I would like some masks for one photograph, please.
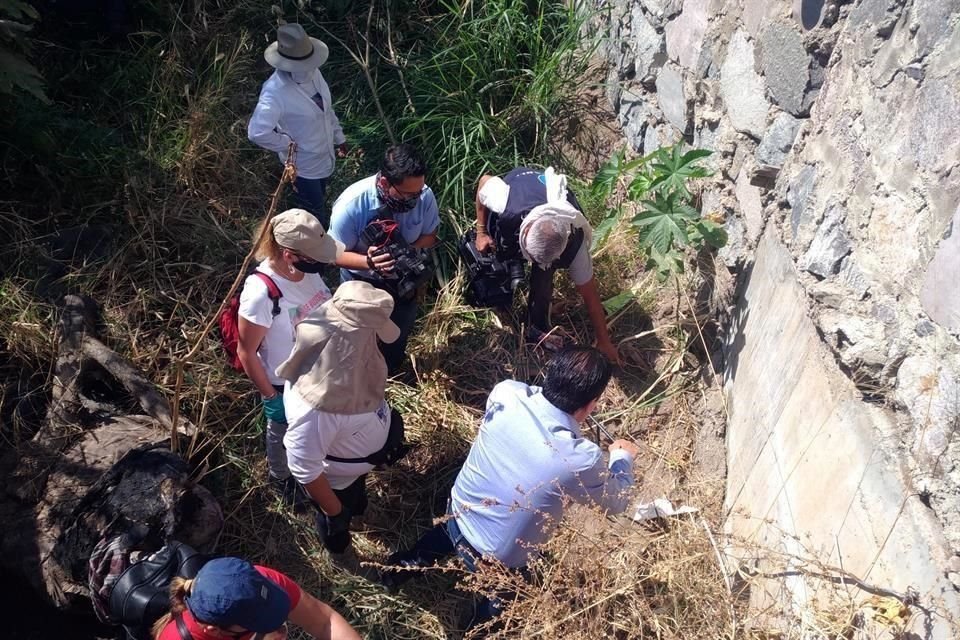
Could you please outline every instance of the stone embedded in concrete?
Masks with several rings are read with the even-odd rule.
[[[919,89],[915,111],[906,140],[911,155],[915,155],[921,167],[936,172],[945,172],[960,163],[960,82],[957,75],[945,78],[926,77]]]
[[[927,267],[920,293],[920,300],[924,310],[934,322],[954,333],[960,333],[960,207],[958,207],[947,231],[936,250],[933,258]]]
[[[693,70],[697,67],[709,19],[707,8],[708,0],[685,0],[682,12],[665,26],[666,46],[668,56],[683,67]]]
[[[779,171],[782,166],[792,146],[802,121],[786,113],[780,113],[764,134],[755,156],[758,164],[762,168],[767,168]]]
[[[651,20],[656,26],[661,27],[670,19],[677,15],[681,11],[683,4],[683,0],[638,0],[639,4],[648,14]]]
[[[657,125],[652,124],[648,125],[644,133],[643,153],[648,154],[662,147],[670,146],[681,140],[682,136],[674,127],[669,124],[662,123]]]
[[[846,208],[837,203],[832,203],[827,209],[810,246],[800,262],[800,268],[821,277],[827,277],[838,273],[841,261],[851,251],[851,241],[845,225]]]
[[[633,52],[633,66],[635,78],[641,82],[647,83],[655,76],[658,69],[662,66],[666,59],[666,47],[664,35],[656,30],[644,14],[639,5],[634,5],[631,11],[630,45]]]
[[[876,319],[840,310],[825,309],[815,318],[820,329],[839,352],[842,362],[853,367],[862,366],[880,368],[888,363],[884,324]]]
[[[747,171],[742,168],[736,181],[735,192],[741,215],[745,223],[747,239],[750,245],[754,244],[760,236],[764,225],[763,207],[760,189],[750,183]]]
[[[657,77],[656,86],[658,103],[661,110],[668,121],[682,133],[686,133],[690,126],[692,114],[692,105],[685,95],[683,71],[671,63],[667,63],[661,70]]]
[[[731,38],[720,74],[721,94],[728,110],[731,121],[737,130],[759,138],[765,129],[769,107],[765,97],[765,82],[755,70],[754,47],[742,30],[738,30]]]
[[[851,301],[856,301],[863,300],[869,294],[871,285],[866,276],[860,268],[857,262],[855,253],[851,253],[847,258],[843,260],[837,279],[852,292]]]
[[[906,357],[897,372],[896,400],[912,415],[917,435],[921,438],[918,443],[926,456],[937,457],[943,453],[954,433],[960,416],[960,355],[921,355]]]
[[[803,115],[804,98],[809,79],[810,57],[804,48],[802,37],[795,27],[778,22],[771,22],[764,27],[760,35],[757,50],[758,65],[764,75],[767,86],[774,103],[795,116]]]
[[[810,198],[813,193],[817,178],[817,168],[812,165],[806,165],[794,175],[790,182],[787,192],[787,200],[791,210],[790,220],[793,237],[797,238],[800,233],[800,227],[812,219]]]
[[[761,30],[767,21],[772,17],[776,15],[778,7],[776,2],[769,0],[743,0],[743,7],[742,20],[749,33],[755,38],[759,36]]]

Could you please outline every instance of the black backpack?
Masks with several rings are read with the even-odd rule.
[[[128,638],[132,640],[150,640],[153,624],[170,610],[170,584],[174,577],[194,578],[202,567],[210,558],[179,542],[170,542],[153,555],[130,566],[121,574],[110,593],[109,606],[111,618],[124,627]],[[190,635],[179,617],[176,624],[182,640],[190,640]]]

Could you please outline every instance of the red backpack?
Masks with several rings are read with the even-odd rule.
[[[226,352],[231,366],[238,371],[244,371],[243,367],[238,355],[239,333],[239,311],[241,288],[232,298],[219,317],[219,324],[221,341]],[[272,316],[276,317],[280,312],[279,300],[282,296],[280,289],[269,275],[256,270],[251,273],[260,278],[268,289],[268,295],[273,304]]]

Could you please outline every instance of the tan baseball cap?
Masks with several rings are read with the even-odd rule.
[[[345,246],[340,242],[329,236],[323,226],[314,215],[303,209],[289,209],[275,216],[270,222],[276,242],[282,247],[292,250],[318,262],[325,263],[332,263],[343,254]]]

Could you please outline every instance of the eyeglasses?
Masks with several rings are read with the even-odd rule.
[[[320,262],[291,249],[283,248],[301,261],[311,264],[316,264]]]
[[[415,192],[406,192],[400,189],[394,184],[390,182],[390,185],[402,198],[411,200],[417,198],[424,193],[427,187],[425,185]]]

